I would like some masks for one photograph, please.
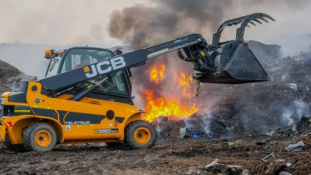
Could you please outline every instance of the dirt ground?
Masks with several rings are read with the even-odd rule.
[[[10,152],[2,147],[0,155],[0,174],[132,174],[233,174],[278,174],[282,171],[286,171],[295,174],[307,174],[311,172],[311,135],[304,135],[297,137],[255,137],[257,138],[248,137],[231,140],[223,139],[192,139],[158,140],[155,146],[150,149],[133,150],[121,149],[111,150],[107,148],[105,144],[90,144],[58,145],[54,151],[42,153],[34,152],[16,153]],[[305,145],[304,150],[296,152],[286,152],[285,147],[290,143],[295,143],[299,141],[303,141]],[[266,164],[260,160],[265,157],[273,152],[274,156],[270,158]],[[218,162],[210,166],[206,166],[216,160]],[[265,144],[257,143],[263,140]]]

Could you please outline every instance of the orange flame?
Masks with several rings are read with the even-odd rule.
[[[193,96],[191,92],[189,92],[190,88],[190,85],[194,83],[193,82],[192,76],[189,76],[187,79],[186,76],[183,72],[180,72],[180,77],[178,81],[178,88],[182,88],[183,90],[183,96],[188,97],[189,97],[189,98]]]
[[[188,104],[192,100],[184,100],[187,99],[192,99],[193,95],[190,90],[193,83],[192,76],[186,77],[185,73],[181,72],[181,71],[177,69],[173,70],[174,74],[174,80],[172,83],[172,89],[175,94],[175,91],[180,92],[182,98],[178,98],[174,97],[174,98],[166,96],[164,97],[159,97],[155,96],[155,91],[150,89],[144,89],[143,91],[145,95],[145,110],[144,119],[149,122],[155,121],[157,117],[163,116],[179,118],[183,119],[189,117],[193,114],[199,110],[197,105]],[[166,79],[165,75],[166,67],[164,64],[159,66],[156,65],[151,68],[149,75],[150,78],[149,81],[155,83],[154,88],[157,89],[158,83]]]
[[[146,108],[146,112],[144,118],[146,120],[149,122],[153,121],[160,116],[174,117],[179,118],[186,118],[190,116],[195,113],[198,109],[196,105],[188,106],[186,104],[184,105],[173,99],[169,100],[165,100],[162,98],[155,98],[153,90],[145,90],[146,98],[148,102],[147,101]]]
[[[158,68],[157,66],[153,66],[151,71],[150,72],[150,81],[152,81],[157,84],[161,81],[165,79],[165,74],[164,74],[166,66],[165,68],[165,65],[162,65]]]

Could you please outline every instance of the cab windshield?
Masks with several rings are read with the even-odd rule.
[[[47,77],[53,76],[59,73],[63,73],[71,70],[86,66],[86,65],[93,64],[112,57],[115,56],[114,53],[108,50],[101,49],[85,48],[74,48],[67,51],[62,59],[60,57],[56,57],[52,59],[51,63],[48,68],[46,76]],[[115,76],[109,78],[104,82],[95,88],[94,92],[100,93],[122,95],[129,95],[129,91],[126,86],[126,82],[124,73],[121,69]],[[98,77],[96,78],[90,79],[75,85],[76,88],[82,89],[86,88],[93,83],[97,82],[102,78]]]
[[[51,60],[51,62],[48,67],[46,74],[46,78],[49,77],[56,75],[60,64],[61,57],[59,56],[60,57],[56,57]]]
[[[66,53],[61,70],[61,73],[69,71],[75,69],[91,64],[101,61],[114,56],[113,52],[112,52],[108,50],[96,49],[84,48],[80,48],[78,49],[72,49]]]
[[[76,48],[68,51],[65,56],[64,60],[62,61],[61,57],[62,55],[52,58],[51,62],[48,67],[46,74],[46,78],[49,77],[65,72],[84,66],[95,63],[100,61],[114,56],[114,53],[108,50],[99,49],[81,48]],[[60,72],[59,71],[59,67],[62,66],[60,70]]]

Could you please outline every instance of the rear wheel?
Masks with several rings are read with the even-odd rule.
[[[50,125],[43,123],[37,123],[33,125],[32,125],[26,129],[23,136],[23,140],[25,148],[30,151],[36,151],[40,152],[51,151],[56,145],[57,140],[57,136],[55,131]]]
[[[135,121],[131,123],[126,127],[125,136],[125,140],[128,145],[133,149],[145,148],[149,148],[153,146],[155,144],[157,137],[156,132],[153,126],[149,123],[145,121]]]

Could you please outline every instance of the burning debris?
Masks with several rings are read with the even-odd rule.
[[[146,112],[144,115],[145,120],[150,122],[154,122],[157,117],[161,116],[174,117],[182,119],[188,117],[197,112],[198,107],[192,99],[193,95],[190,90],[193,83],[192,77],[190,76],[186,77],[185,73],[176,68],[174,70],[173,77],[167,75],[172,73],[165,68],[167,67],[163,64],[159,66],[152,66],[149,70],[149,76],[142,87],[140,91],[143,92],[141,100],[143,101],[145,106],[144,108]],[[167,94],[163,97],[159,91],[163,90],[164,85],[166,87],[170,86],[171,87],[166,89],[169,91],[175,91],[174,94]],[[176,98],[176,94],[182,94],[182,97]]]
[[[153,83],[157,84],[164,79],[165,79],[165,75],[164,73],[165,69],[165,65],[164,64],[160,66],[158,70],[158,67],[156,65],[152,67],[152,70],[150,72],[150,81],[155,82]]]
[[[309,93],[308,86],[308,82],[304,79],[298,77],[308,77],[310,71],[306,70],[309,66],[307,59],[311,59],[311,55],[304,54],[296,57],[304,57],[303,61],[305,64],[288,64],[288,58],[282,58],[280,52],[280,47],[272,45],[268,46],[251,40],[250,44],[256,54],[260,54],[264,59],[266,68],[271,76],[271,82],[253,84],[235,85],[216,85],[212,84],[206,85],[202,88],[202,97],[194,98],[194,93],[184,93],[184,89],[180,93],[185,100],[192,101],[196,108],[188,108],[180,104],[176,103],[184,109],[197,109],[179,113],[170,112],[164,113],[170,110],[161,107],[165,105],[165,96],[155,104],[154,97],[149,93],[147,102],[149,102],[146,112],[152,111],[153,120],[147,121],[155,121],[154,119],[159,116],[167,116],[168,120],[158,122],[159,132],[162,138],[181,138],[195,138],[228,138],[244,136],[258,136],[262,135],[275,136],[289,136],[298,135],[307,132],[310,125],[310,109],[309,105],[310,101],[308,97]],[[193,81],[189,77],[188,79],[180,72],[179,76],[174,76],[174,80],[175,90],[181,85],[188,88],[194,85]],[[165,85],[166,78],[164,78],[158,83],[153,85],[155,90],[154,94]],[[283,71],[292,71],[292,75],[289,75],[284,79]],[[218,100],[213,100],[214,103],[207,105],[206,101],[209,99],[215,99],[219,96]],[[164,76],[168,74],[167,69],[165,69]],[[205,107],[211,110],[201,110]],[[269,60],[265,58],[270,54]],[[213,87],[214,91],[210,91]],[[214,94],[218,90],[218,94]],[[183,103],[183,100],[178,101]],[[182,119],[180,122],[178,118]]]

